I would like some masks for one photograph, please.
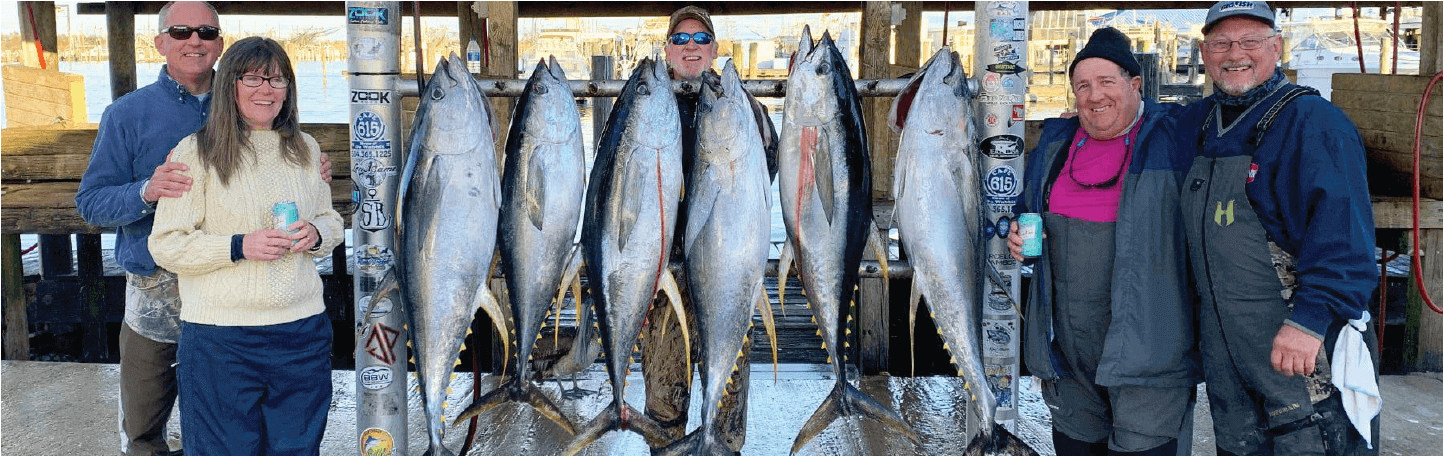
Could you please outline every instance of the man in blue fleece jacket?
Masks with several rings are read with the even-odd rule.
[[[1277,67],[1283,49],[1271,9],[1264,2],[1228,1],[1216,3],[1206,18],[1202,53],[1207,73],[1215,80],[1216,94],[1186,108],[1177,125],[1179,147],[1197,151],[1184,183],[1181,198],[1192,273],[1200,298],[1198,333],[1219,455],[1309,455],[1369,453],[1343,411],[1338,391],[1330,384],[1328,368],[1333,342],[1347,321],[1367,316],[1365,305],[1378,278],[1374,261],[1373,220],[1366,180],[1366,156],[1359,134],[1349,118],[1310,89],[1288,83]]]
[[[191,179],[175,171],[187,171],[186,166],[166,160],[171,149],[182,139],[202,127],[209,109],[214,65],[223,47],[216,10],[204,2],[171,2],[161,8],[154,44],[167,61],[155,82],[116,99],[103,113],[90,161],[76,195],[77,212],[90,224],[103,227],[116,227],[115,260],[127,273],[125,316],[119,340],[121,358],[120,425],[121,453],[128,456],[180,454],[169,451],[164,430],[176,398],[176,345],[180,332],[180,301],[175,274],[157,267],[147,247],[158,198],[179,196],[190,189]],[[330,181],[330,163],[323,153],[321,171],[325,180]]]

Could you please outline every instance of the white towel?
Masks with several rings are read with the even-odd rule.
[[[1372,436],[1370,425],[1372,419],[1379,414],[1382,408],[1382,400],[1369,350],[1363,339],[1363,334],[1370,319],[1370,314],[1366,310],[1360,319],[1350,321],[1348,325],[1341,330],[1334,348],[1331,370],[1333,383],[1340,392],[1343,406],[1350,421],[1363,437],[1369,449],[1373,449],[1371,440]]]

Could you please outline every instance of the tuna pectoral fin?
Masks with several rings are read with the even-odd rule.
[[[546,167],[546,161],[543,157],[533,156],[526,167],[527,176],[525,194],[526,209],[532,226],[537,230],[543,230],[546,204],[546,183],[549,178]]]
[[[778,382],[778,338],[776,329],[774,316],[772,312],[769,299],[767,295],[765,287],[759,280],[754,289],[756,290],[756,305],[762,314],[764,324],[767,334],[772,354],[774,373],[774,383]]]
[[[678,319],[681,330],[685,348],[685,366],[691,366],[690,332],[683,304],[677,282],[670,270],[664,270],[662,276],[658,281],[659,288],[663,291],[666,296],[670,306]],[[691,375],[686,376],[686,386],[690,388]]]
[[[484,281],[475,293],[475,302],[471,304],[473,309],[480,307],[492,320],[494,326],[500,335],[504,353],[503,360],[510,359],[510,334],[508,320],[509,314],[504,311]],[[503,363],[504,366],[510,363]],[[503,371],[503,376],[507,373]]]
[[[909,301],[908,322],[910,366],[912,375],[915,376],[916,365],[915,354],[915,329],[918,306],[921,299],[921,290],[918,285],[917,279],[913,279]]]
[[[521,402],[529,405],[542,415],[556,423],[570,434],[575,434],[575,428],[571,422],[551,400],[540,391],[535,384],[528,380],[522,380],[520,376],[514,376],[508,379],[507,383],[481,397],[458,416],[455,422],[459,424],[472,417],[481,414],[506,402]]]
[[[805,205],[801,192],[810,186],[820,203],[826,220],[830,225],[834,218],[835,207],[834,200],[833,163],[830,150],[832,146],[826,130],[815,127],[802,127],[799,149],[802,153],[801,165],[798,170],[800,183],[802,187],[799,191],[799,208]]]
[[[859,415],[874,420],[890,430],[905,435],[916,447],[921,445],[919,437],[902,419],[900,415],[867,396],[844,380],[839,380],[833,390],[804,425],[795,439],[790,454],[796,454],[806,443],[819,434],[833,422],[842,417],[850,415]]]
[[[665,441],[664,434],[660,425],[654,420],[633,408],[629,404],[613,402],[609,405],[596,417],[577,433],[563,454],[567,456],[574,456],[607,433],[614,430],[627,429],[642,435],[648,442],[659,441]],[[627,418],[622,417],[619,406],[626,407]]]
[[[1001,425],[994,424],[991,433],[983,432],[976,436],[965,449],[964,455],[969,456],[1000,455],[1017,456],[1036,456],[1040,454]]]

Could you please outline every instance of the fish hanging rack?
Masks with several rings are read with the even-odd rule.
[[[577,97],[614,97],[620,94],[627,80],[607,80],[603,81],[581,80],[568,81],[573,94]],[[856,80],[855,85],[860,96],[869,97],[886,97],[895,96],[902,91],[909,79],[870,79]],[[527,79],[484,79],[478,78],[478,82],[486,96],[519,97],[524,89]],[[748,92],[757,97],[784,97],[787,80],[769,79],[767,80],[743,80],[743,86]],[[420,91],[414,79],[404,79],[397,82],[397,88],[404,97],[417,97]],[[696,94],[700,88],[698,83],[684,81],[672,82],[674,94]],[[969,90],[977,93],[977,82],[969,78]]]

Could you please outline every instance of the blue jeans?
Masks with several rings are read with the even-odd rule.
[[[249,327],[227,327],[184,322],[177,356],[184,452],[193,456],[229,455],[318,455],[332,396],[330,355],[333,329],[324,313],[297,321],[276,325]]]

